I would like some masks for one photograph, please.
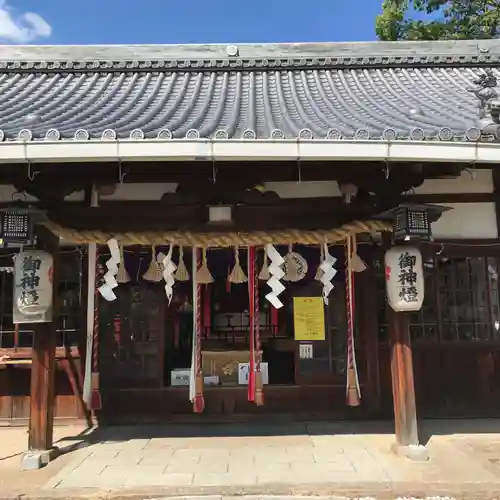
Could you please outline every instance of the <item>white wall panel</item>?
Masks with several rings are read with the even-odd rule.
[[[454,193],[493,193],[492,171],[475,169],[474,174],[475,178],[473,178],[472,171],[463,171],[460,177],[452,179],[439,179],[425,180],[422,186],[415,189],[415,194],[439,194],[444,193],[449,194]]]
[[[432,225],[432,230],[433,234],[436,239],[467,239],[498,238],[495,205],[492,201],[485,203],[473,203],[443,204],[443,206],[452,207],[452,210],[444,213],[439,220]]]

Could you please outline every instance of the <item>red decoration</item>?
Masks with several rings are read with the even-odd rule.
[[[99,306],[100,296],[98,288],[104,274],[104,268],[99,262],[99,253],[97,247],[96,254],[95,285],[94,310],[94,323],[93,332],[92,355],[91,393],[90,402],[90,410],[100,410],[102,407],[102,400],[100,392],[100,385],[98,364],[99,354],[99,329],[100,325]]]
[[[203,329],[205,335],[209,335],[211,328],[212,321],[211,314],[211,301],[212,289],[210,284],[205,284],[203,292]]]
[[[255,341],[256,361],[255,372],[256,370],[255,383],[255,403],[258,405],[264,405],[264,400],[263,385],[261,369],[262,354],[262,350],[260,334],[260,314],[259,291],[258,269],[257,256],[257,252],[254,252],[254,286],[255,292],[254,297],[255,305],[254,309]]]
[[[249,366],[248,389],[248,401],[255,401],[255,284],[256,280],[255,271],[255,247],[248,247],[248,281],[249,303],[249,335],[250,357]]]
[[[204,411],[205,405],[203,390],[203,379],[201,353],[201,341],[202,337],[201,333],[202,327],[201,310],[202,306],[201,301],[201,285],[197,283],[195,291],[196,295],[196,309],[194,312],[196,340],[195,353],[195,398],[193,404],[193,411],[196,413],[201,413]],[[196,253],[196,268],[199,269],[201,262],[201,257],[200,250],[193,248]],[[191,278],[196,281],[196,275]]]

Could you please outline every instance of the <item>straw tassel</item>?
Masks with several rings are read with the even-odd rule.
[[[240,264],[239,255],[239,248],[237,245],[235,248],[235,265],[228,277],[228,281],[231,283],[240,284],[244,283],[248,281],[247,277],[243,271]]]
[[[361,395],[357,370],[355,353],[354,330],[355,299],[354,288],[354,273],[352,267],[352,249],[353,241],[350,233],[346,240],[345,250],[346,258],[345,274],[346,288],[347,335],[347,372],[346,391],[347,405],[354,407],[360,405]]]
[[[174,276],[175,280],[178,281],[189,281],[190,277],[184,261],[183,247],[181,245],[179,248],[179,260],[176,272]]]
[[[258,276],[258,279],[264,281],[268,281],[270,278],[269,268],[268,259],[266,252],[264,250],[264,258],[262,267],[260,272]]]
[[[314,280],[315,279],[316,281],[320,281],[324,274],[324,273],[320,266],[323,262],[325,258],[324,251],[324,247],[322,243],[319,247],[320,249],[320,260]]]
[[[125,265],[124,256],[124,249],[123,245],[120,245],[120,262],[118,272],[116,276],[116,281],[119,283],[127,283],[131,281],[130,275],[129,274],[126,269]]]
[[[255,368],[256,372],[255,377],[255,404],[261,407],[264,403],[263,383],[261,369],[262,354],[261,353],[262,350],[260,334],[260,313],[259,290],[258,276],[255,276],[254,283],[254,308],[255,350]],[[254,272],[256,273],[258,269],[257,258],[257,252],[255,252],[255,257]]]
[[[288,253],[285,257],[285,268],[286,272],[283,279],[287,281],[291,281],[293,282],[298,281],[299,277],[298,276],[298,269],[297,264],[293,256],[293,246],[290,244],[288,247]]]
[[[352,238],[351,260],[351,264],[353,272],[361,272],[366,271],[367,267],[364,261],[360,257],[357,252],[357,239],[356,234],[351,234]]]
[[[202,265],[198,268],[196,276],[196,280],[198,284],[208,284],[213,282],[214,280],[208,268],[207,259],[207,255],[206,250],[204,247],[202,250]]]
[[[144,280],[152,282],[159,282],[163,280],[162,270],[160,265],[156,257],[156,248],[154,244],[152,246],[152,256],[150,264],[147,270],[142,277]]]

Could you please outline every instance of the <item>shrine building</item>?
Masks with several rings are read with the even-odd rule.
[[[177,420],[204,422],[220,419],[273,418],[337,420],[395,418],[397,446],[419,445],[417,417],[500,416],[500,312],[499,281],[500,147],[500,40],[480,41],[138,46],[0,46],[0,422],[30,425],[30,449],[50,449],[53,423],[87,419],[100,425]]]

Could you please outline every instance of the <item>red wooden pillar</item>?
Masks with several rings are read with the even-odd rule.
[[[54,407],[55,403],[55,370],[56,366],[55,355],[57,339],[57,331],[58,299],[57,295],[59,268],[59,238],[40,225],[37,229],[38,241],[38,247],[52,254],[53,258],[53,321],[49,323],[42,323],[30,325],[34,330],[34,339],[31,370],[30,405],[29,436],[29,450],[34,451],[50,451],[53,447]]]

